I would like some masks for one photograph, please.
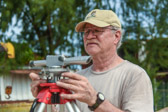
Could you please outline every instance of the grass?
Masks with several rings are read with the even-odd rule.
[[[16,103],[14,104],[6,104],[0,105],[0,112],[29,112],[30,110],[30,106],[31,108],[32,103]]]

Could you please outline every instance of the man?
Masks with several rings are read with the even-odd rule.
[[[76,25],[76,32],[84,32],[83,38],[84,42],[84,46],[87,53],[92,57],[93,63],[90,67],[76,73],[64,73],[61,75],[70,78],[68,79],[63,79],[57,82],[57,85],[70,90],[73,91],[73,94],[62,94],[61,97],[67,99],[75,99],[79,108],[83,112],[88,112],[92,111],[97,112],[153,112],[153,99],[152,86],[150,80],[148,76],[144,70],[138,66],[130,62],[119,57],[117,53],[117,49],[121,44],[121,26],[120,22],[118,18],[114,12],[110,10],[103,10],[95,9],[86,16],[85,20]],[[30,76],[33,81],[31,86],[33,95],[36,96],[37,94],[37,87],[40,83],[38,75],[32,73]]]

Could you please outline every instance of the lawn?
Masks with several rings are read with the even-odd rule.
[[[15,103],[13,104],[1,104],[0,107],[0,112],[29,112],[30,108],[32,103]]]

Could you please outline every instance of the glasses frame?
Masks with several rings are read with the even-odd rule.
[[[91,29],[86,32],[85,31],[86,27],[84,30],[84,31],[81,32],[81,35],[84,37],[88,37],[88,36],[90,33],[91,31],[93,35],[96,36],[101,35],[101,33],[105,32],[107,28],[108,29],[115,31],[118,29],[111,27],[112,28],[108,27],[104,27],[100,29],[102,30],[98,29],[92,29],[97,27],[92,27],[87,29]]]

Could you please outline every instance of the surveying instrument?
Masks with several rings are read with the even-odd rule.
[[[46,79],[46,83],[41,83],[40,86],[41,89],[33,103],[31,107],[30,112],[44,112],[45,108],[46,108],[47,104],[65,104],[66,107],[69,112],[80,112],[79,108],[77,106],[74,101],[75,100],[63,99],[59,96],[62,94],[72,94],[72,92],[68,90],[57,86],[56,82],[61,79],[65,78],[67,77],[61,77],[61,74],[64,72],[69,72],[71,71],[67,68],[65,67],[68,65],[77,65],[86,64],[90,63],[92,57],[88,56],[73,57],[67,58],[62,55],[48,55],[46,58],[46,60],[42,60],[30,61],[30,63],[29,63],[31,67],[42,67],[41,72],[38,74],[44,79]]]

